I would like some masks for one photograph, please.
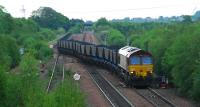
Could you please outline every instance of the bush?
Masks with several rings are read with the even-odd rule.
[[[81,93],[80,89],[76,83],[74,83],[78,81],[72,81],[71,78],[72,77],[66,76],[67,80],[66,78],[62,85],[59,86],[54,92],[50,92],[46,97],[45,95],[43,106],[46,107],[59,107],[57,106],[62,107],[86,107],[85,100],[85,96]],[[69,72],[68,70],[67,72]]]

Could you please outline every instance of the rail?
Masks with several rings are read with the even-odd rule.
[[[58,66],[58,64],[59,60],[58,62],[60,56],[59,54],[56,58],[53,68],[53,70],[51,74],[51,76],[49,80],[48,87],[47,85],[46,93],[48,93],[51,88],[53,83],[52,84],[53,78],[57,78],[55,76],[56,67],[58,70],[59,71],[61,71],[60,69],[58,69],[57,65]],[[58,72],[59,76],[58,74],[59,78],[59,80],[60,78],[62,82],[63,82],[65,78],[65,74],[64,63],[64,60],[59,63],[62,63],[61,66],[62,64],[62,67],[58,67],[61,68],[62,70],[62,77],[61,76],[61,72],[59,72]],[[56,79],[53,81],[58,80],[58,78]]]
[[[93,68],[95,67],[90,67],[88,71],[89,73],[89,74],[94,82],[98,87],[102,93],[103,93],[106,98],[110,103],[113,107],[134,107],[133,104],[130,103],[116,88],[107,80],[100,74],[97,71],[96,73],[96,69]]]
[[[177,106],[168,100],[163,96],[158,93],[154,90],[150,88],[146,88],[148,89],[135,89],[137,93],[153,105],[153,106],[158,107],[177,107]]]

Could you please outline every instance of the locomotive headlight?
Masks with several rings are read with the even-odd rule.
[[[132,74],[133,74],[133,71],[129,72]]]
[[[152,71],[152,68],[149,68],[146,70],[151,71]]]
[[[152,70],[147,70],[148,73],[152,73]]]

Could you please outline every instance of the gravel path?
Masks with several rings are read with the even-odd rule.
[[[196,106],[192,104],[192,102],[187,100],[187,99],[180,97],[177,95],[176,94],[175,89],[154,89],[163,96],[167,98],[173,103],[179,107],[194,107]]]

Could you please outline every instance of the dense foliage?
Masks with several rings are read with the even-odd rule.
[[[67,73],[65,76],[66,78],[62,84],[55,90],[47,94],[44,87],[45,86],[45,82],[41,81],[39,77],[38,66],[38,61],[29,53],[23,56],[23,57],[19,67],[20,71],[20,74],[16,75],[17,74],[12,74],[8,75],[2,74],[0,76],[4,75],[4,78],[0,78],[3,79],[8,78],[6,82],[3,84],[7,84],[7,88],[0,87],[1,90],[2,88],[2,91],[0,91],[1,96],[4,97],[1,101],[5,101],[6,102],[2,102],[4,107],[53,107],[60,107],[58,106],[65,107],[72,107],[70,106],[77,107],[84,107],[85,105],[84,95],[81,93],[80,89],[70,77],[71,77],[70,73]],[[70,72],[70,71],[66,71],[66,72]]]
[[[55,18],[60,18],[66,21],[63,22],[58,20],[57,24],[51,25],[52,21],[56,21],[50,18],[49,20],[45,19],[48,23],[39,23],[31,18],[27,19],[23,18],[14,18],[8,13],[6,11],[1,5],[0,8],[0,44],[1,42],[0,49],[0,107],[57,107],[61,106],[70,107],[72,106],[77,107],[85,107],[85,102],[84,97],[78,87],[72,84],[75,82],[70,79],[67,79],[62,85],[53,91],[49,94],[46,94],[45,89],[46,84],[46,80],[42,81],[39,76],[39,72],[40,62],[44,63],[48,61],[53,55],[53,50],[48,47],[48,42],[57,38],[57,34],[58,35],[64,34],[69,27],[66,23],[69,24],[69,19],[59,14],[52,10],[48,10],[49,14],[44,14],[47,15],[51,14],[56,14]],[[66,77],[70,78],[71,75],[66,75]],[[73,26],[77,24],[74,21]],[[70,97],[73,93],[74,97]],[[72,92],[68,93],[71,89]],[[51,30],[55,28],[57,30]]]

